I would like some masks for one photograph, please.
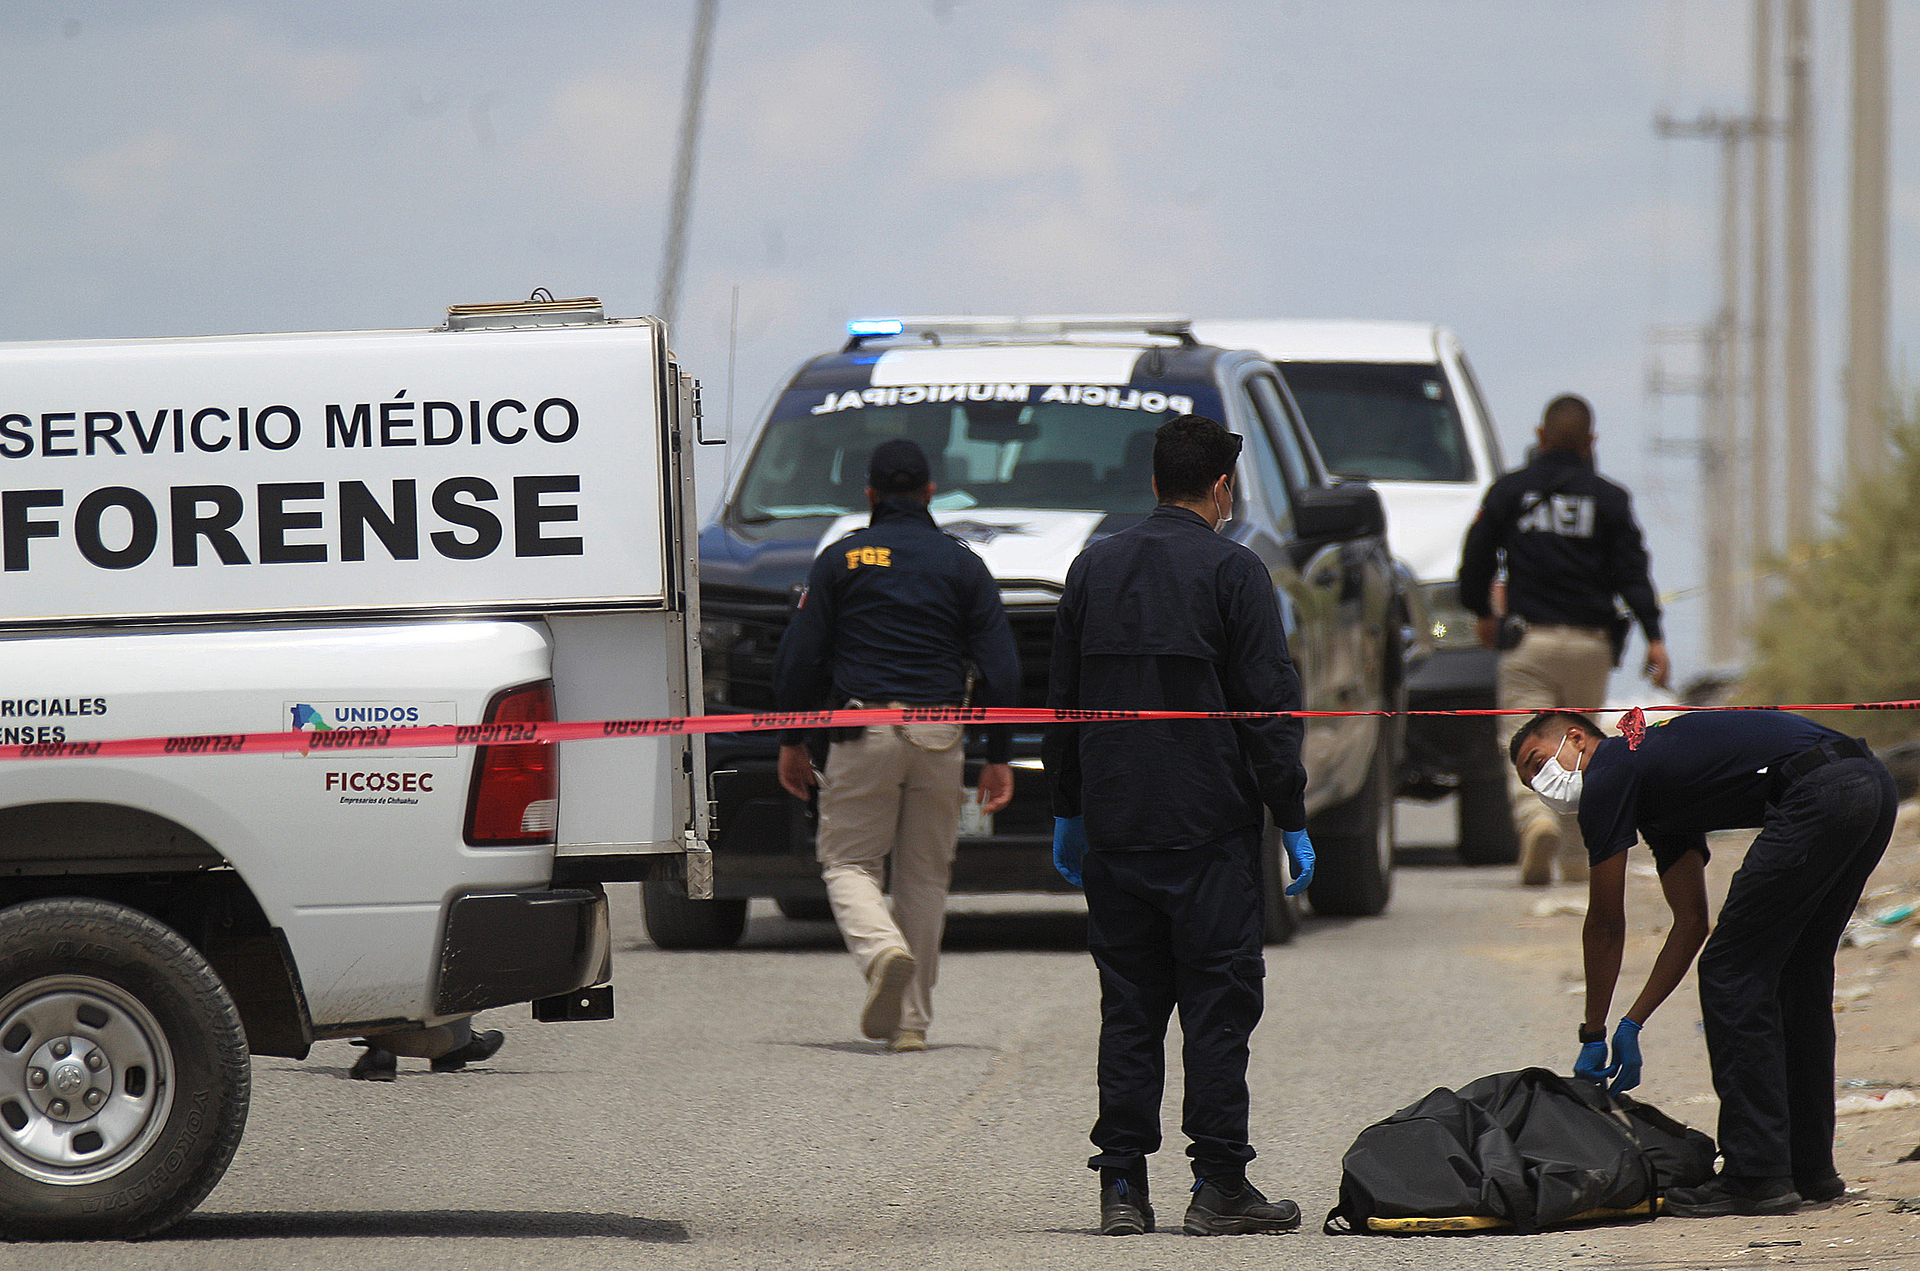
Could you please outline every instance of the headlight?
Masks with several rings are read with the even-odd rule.
[[[703,696],[710,709],[727,701],[729,684],[729,654],[742,637],[744,629],[740,622],[721,619],[703,619],[700,625]]]
[[[1479,648],[1480,644],[1476,630],[1476,617],[1460,604],[1456,582],[1421,584],[1421,590],[1430,613],[1430,634],[1437,649]]]
[[[710,652],[725,652],[740,638],[743,628],[739,622],[721,619],[706,618],[701,621],[700,633],[703,649]]]

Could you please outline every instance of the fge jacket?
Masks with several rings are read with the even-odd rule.
[[[1070,567],[1055,621],[1048,705],[1058,708],[1224,711],[1300,710],[1302,686],[1290,655],[1273,582],[1256,554],[1216,534],[1202,517],[1184,508],[1163,504],[1141,523],[1086,548]],[[1246,721],[1126,721],[1050,725],[1043,745],[1056,816],[1084,815],[1088,845],[1093,850],[1192,849],[1261,825],[1263,803],[1282,829],[1305,829],[1302,722],[1296,717]]]
[[[776,710],[812,710],[856,700],[877,706],[896,700],[912,705],[961,704],[966,695],[969,664],[977,673],[972,705],[1016,706],[1021,681],[1018,655],[997,584],[986,565],[968,546],[938,529],[924,503],[888,497],[874,507],[869,525],[827,546],[819,555],[777,652],[773,672]],[[1005,763],[1011,751],[1008,727],[987,728],[987,760]],[[806,731],[783,733],[782,742],[802,743]]]
[[[1615,616],[1614,596],[1623,599],[1640,623],[1649,643],[1661,640],[1661,613],[1649,572],[1649,558],[1626,490],[1596,473],[1590,462],[1570,453],[1553,451],[1542,454],[1526,467],[1502,477],[1490,487],[1465,539],[1458,577],[1461,604],[1481,618],[1491,614],[1490,590],[1500,550],[1507,552],[1509,609],[1531,624],[1606,628]]]

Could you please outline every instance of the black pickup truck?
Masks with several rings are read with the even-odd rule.
[[[919,441],[933,465],[935,521],[978,551],[999,581],[1023,662],[1022,705],[1045,706],[1054,607],[1070,562],[1087,543],[1136,523],[1154,506],[1149,484],[1154,429],[1189,410],[1220,419],[1247,439],[1228,534],[1268,562],[1310,710],[1403,710],[1421,602],[1387,552],[1382,504],[1369,485],[1329,478],[1283,381],[1261,355],[1197,344],[1185,319],[889,319],[852,324],[846,347],[801,365],[753,436],[719,515],[701,534],[701,637],[706,705],[711,714],[770,709],[772,660],[795,598],[818,551],[866,521],[865,460],[879,440],[904,435]],[[653,941],[667,948],[724,947],[740,937],[749,897],[773,897],[788,917],[826,918],[809,809],[777,786],[773,734],[710,736],[715,900],[691,900],[672,882],[645,884],[644,912]],[[1309,898],[1319,913],[1369,916],[1386,908],[1392,885],[1395,791],[1404,735],[1400,721],[1366,717],[1309,720],[1306,732],[1310,825],[1320,860]],[[996,815],[963,820],[952,890],[977,893],[1068,891],[1051,866],[1051,804],[1037,727],[1015,734],[1015,799]],[[1290,939],[1297,915],[1277,884],[1268,886],[1268,940]],[[1264,854],[1270,884],[1285,879],[1277,831],[1269,824]],[[978,773],[980,738],[971,740],[968,781]]]

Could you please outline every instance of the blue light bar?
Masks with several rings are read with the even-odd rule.
[[[850,336],[864,337],[898,336],[904,332],[904,323],[898,319],[858,319],[847,322],[847,329]]]

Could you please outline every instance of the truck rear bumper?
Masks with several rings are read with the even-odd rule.
[[[1511,732],[1511,724],[1503,730],[1499,718],[1483,716],[1415,717],[1408,721],[1400,792],[1408,798],[1435,799],[1451,793],[1465,782],[1496,779],[1505,771],[1501,741]],[[1439,650],[1411,676],[1408,682],[1408,706],[1414,710],[1492,709],[1496,703],[1497,654],[1490,649]]]
[[[1464,696],[1484,696],[1486,707],[1492,707],[1497,680],[1498,652],[1486,649],[1443,649],[1437,651],[1411,673],[1407,681],[1410,705],[1415,705],[1423,698],[1454,698]]]
[[[608,976],[611,949],[606,898],[598,886],[468,894],[456,897],[448,907],[435,1007],[437,1015],[452,1016],[559,995],[602,982]]]

